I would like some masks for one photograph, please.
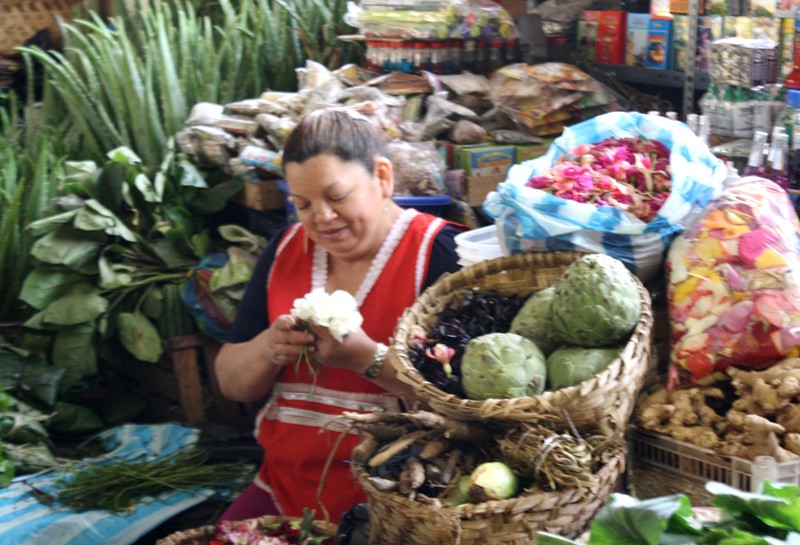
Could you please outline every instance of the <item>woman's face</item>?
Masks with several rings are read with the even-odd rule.
[[[391,165],[388,160],[381,158],[376,160],[376,173],[370,173],[359,162],[346,162],[333,155],[323,154],[309,159],[301,163],[289,163],[283,166],[291,201],[296,206],[297,215],[312,240],[321,245],[333,256],[349,261],[372,258],[380,246],[385,235],[386,215],[384,211],[384,200],[392,194],[392,182]]]

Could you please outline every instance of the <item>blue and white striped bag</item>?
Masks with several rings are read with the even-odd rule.
[[[483,204],[483,210],[496,221],[501,243],[508,255],[530,251],[578,251],[608,254],[620,260],[642,280],[648,280],[659,272],[670,243],[712,199],[722,191],[727,174],[726,167],[683,122],[632,112],[611,112],[564,129],[562,135],[555,139],[544,156],[513,166],[496,191],[488,194]],[[581,144],[593,143],[611,137],[629,137],[639,135],[659,141],[669,149],[672,180],[671,193],[653,221],[646,223],[631,214],[610,206],[598,207],[588,203],[580,203],[551,195],[543,191],[524,186],[531,176],[543,172],[555,164],[557,159]]]
[[[55,504],[47,505],[37,500],[34,489],[53,494],[57,491],[57,481],[64,476],[48,473],[34,476],[22,476],[0,491],[0,545],[129,545],[165,521],[217,494],[218,490],[203,488],[187,491],[166,492],[159,496],[136,504],[130,512],[115,514],[102,510],[75,511]],[[128,424],[105,431],[98,437],[109,450],[104,459],[110,458],[130,461],[159,459],[197,442],[199,430],[175,424],[147,425]]]

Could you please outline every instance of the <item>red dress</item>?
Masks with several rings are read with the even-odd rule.
[[[323,512],[316,494],[332,449],[337,449],[322,484],[321,501],[333,522],[338,522],[343,513],[358,503],[366,501],[366,497],[352,475],[349,463],[350,453],[360,440],[354,432],[349,433],[336,445],[345,427],[334,418],[344,411],[400,411],[399,400],[368,380],[351,371],[330,367],[320,368],[315,385],[304,361],[296,373],[292,364],[283,369],[256,421],[256,435],[265,453],[255,484],[270,494],[284,515],[302,516],[303,508],[316,509],[318,518]],[[433,240],[446,223],[438,218],[406,209],[386,239],[397,241],[394,251],[378,253],[389,257],[376,281],[360,305],[360,311],[364,319],[362,328],[375,341],[387,343],[403,311],[414,302],[426,277]],[[327,255],[310,241],[304,250],[303,229],[299,224],[289,230],[280,241],[268,282],[268,312],[270,322],[291,310],[294,300],[310,292],[313,286],[314,254],[327,261]]]

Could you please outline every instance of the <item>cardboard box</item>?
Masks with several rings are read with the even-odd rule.
[[[724,17],[723,22],[723,37],[727,38],[729,37],[752,38],[752,18],[745,16],[734,16],[732,17]]]
[[[506,175],[503,173],[484,176],[467,176],[465,180],[465,185],[466,201],[468,205],[475,207],[481,206],[489,192],[494,191],[500,183],[505,181]]]
[[[689,19],[688,15],[675,15],[673,20],[672,49],[672,57],[671,70],[684,71],[687,65],[687,48],[689,40]]]
[[[554,139],[548,139],[543,144],[520,145],[516,146],[515,164],[519,164],[539,157],[545,154],[548,150],[553,140]]]
[[[515,146],[511,145],[481,145],[477,146],[459,146],[460,168],[464,170],[465,175],[472,176],[505,175],[510,167],[515,163]]]
[[[244,184],[243,190],[231,198],[232,201],[245,207],[256,211],[277,210],[285,209],[286,204],[286,196],[283,190],[278,186],[279,180],[275,179],[256,179],[246,178]]]
[[[630,66],[643,67],[646,53],[648,36],[648,27],[650,19],[650,15],[646,13],[629,13],[627,17],[627,31],[626,50],[625,65]]]
[[[600,64],[604,64],[619,65],[624,63],[625,53],[625,37],[626,12],[622,11],[602,11],[599,16],[598,23],[598,30],[596,52],[596,62]]]
[[[689,14],[689,0],[669,0],[669,12],[673,14]],[[705,14],[705,2],[701,1],[698,4],[698,14]]]
[[[780,19],[769,17],[752,17],[752,26],[751,37],[755,39],[770,39],[779,42],[780,40]]]
[[[583,10],[577,25],[577,46],[579,55],[584,59],[592,62],[596,62],[596,46],[598,34],[598,24],[600,11],[590,10]]]
[[[711,47],[711,80],[720,85],[728,84],[748,88],[776,82],[778,69],[778,43],[770,40],[758,40],[735,38],[726,38],[714,41]]]
[[[672,20],[654,19],[651,18],[648,29],[648,41],[647,50],[645,58],[645,67],[653,68],[666,69],[670,68],[671,35]]]
[[[708,72],[710,69],[711,55],[711,43],[716,40],[722,37],[723,17],[718,15],[706,15],[698,18],[697,31],[697,49],[696,70],[702,72]]]

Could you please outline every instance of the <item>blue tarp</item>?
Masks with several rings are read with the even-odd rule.
[[[130,513],[114,514],[102,510],[76,511],[54,505],[46,505],[37,500],[29,484],[45,492],[53,494],[57,491],[56,482],[65,477],[53,472],[33,477],[21,476],[0,492],[0,545],[128,545],[175,515],[206,500],[218,492],[212,489],[197,489],[191,492],[167,492],[151,500],[139,502]],[[105,431],[99,437],[109,452],[103,458],[111,457],[129,461],[158,459],[169,455],[188,445],[196,443],[199,436],[199,430],[175,424],[143,425],[128,424]]]

